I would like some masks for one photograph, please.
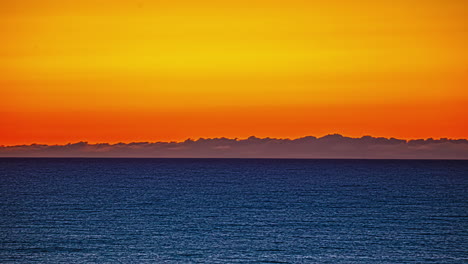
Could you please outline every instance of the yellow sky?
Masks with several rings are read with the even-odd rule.
[[[3,99],[0,111],[9,129],[3,132],[0,144],[32,143],[39,140],[55,143],[76,139],[94,141],[103,139],[112,125],[96,126],[96,135],[75,133],[96,113],[121,124],[133,124],[137,130],[114,135],[109,141],[140,139],[154,140],[204,136],[220,136],[230,130],[210,126],[211,115],[197,116],[207,128],[194,134],[170,128],[173,123],[182,122],[178,112],[190,117],[196,113],[237,113],[230,118],[249,119],[247,113],[264,112],[268,108],[268,118],[273,118],[283,112],[321,112],[340,113],[343,109],[354,114],[356,120],[369,120],[359,132],[343,118],[336,118],[318,128],[303,120],[298,120],[288,133],[282,126],[268,128],[272,136],[306,135],[318,131],[341,132],[352,135],[380,133],[386,136],[414,137],[432,135],[436,137],[468,137],[468,132],[463,124],[442,131],[436,126],[448,115],[463,120],[468,99],[468,53],[466,48],[468,37],[468,2],[461,0],[436,1],[432,0],[384,1],[262,1],[123,1],[97,0],[91,1],[19,0],[2,3],[0,7],[0,32],[3,38],[0,48],[0,95]],[[402,109],[418,106],[418,113],[432,113],[435,125],[419,131],[418,127],[408,128],[401,124],[393,135],[380,128],[390,125],[401,117]],[[38,120],[47,118],[48,112],[55,121],[49,132],[72,120],[73,126],[62,131],[63,136],[35,137]],[[142,115],[164,116],[159,127],[153,127],[144,122],[134,124]],[[236,135],[263,133],[265,127],[246,125]],[[376,107],[387,114],[376,122],[374,116]],[[320,124],[329,116],[314,116]],[[426,118],[412,116],[413,123]],[[119,119],[114,117],[122,112],[129,113]],[[57,113],[70,113],[59,119]],[[395,109],[394,113],[383,109]]]

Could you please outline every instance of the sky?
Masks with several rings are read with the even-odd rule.
[[[117,0],[7,0],[0,3],[0,128],[0,145],[33,144],[63,144],[80,141],[91,142],[182,141],[188,138],[211,137],[245,138],[252,135],[262,137],[295,138],[309,135],[318,136],[334,133],[355,137],[366,135],[403,138],[468,138],[468,0],[405,0],[385,1],[291,0],[287,1],[261,0],[216,1],[212,0],[131,1]]]

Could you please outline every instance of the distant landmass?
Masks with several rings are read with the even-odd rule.
[[[106,143],[92,144],[85,142],[72,143],[64,145],[44,145],[40,144],[7,146],[0,146],[0,157],[134,157],[151,158],[155,157],[164,158],[325,158],[348,159],[468,159],[468,139],[427,139],[405,140],[401,139],[366,136],[359,138],[347,137],[337,134],[321,137],[310,136],[294,139],[258,138],[253,136],[245,139],[213,138],[201,138],[197,140],[188,139],[182,142],[139,142],[110,144]]]

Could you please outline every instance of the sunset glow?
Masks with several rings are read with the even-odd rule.
[[[37,143],[60,144],[79,141],[100,142],[165,141],[204,137],[295,137],[339,133],[350,136],[368,135],[404,138],[468,138],[468,22],[468,2],[463,0],[361,1],[316,0],[269,1],[265,0],[213,1],[153,1],[93,0],[69,1],[47,0],[4,1],[0,6],[0,31],[3,37],[0,46],[0,123],[0,145],[9,145]]]

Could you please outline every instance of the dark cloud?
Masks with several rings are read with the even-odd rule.
[[[85,142],[80,142],[63,145],[43,145],[37,144],[0,147],[0,157],[157,157],[180,158],[188,157],[199,158],[339,158],[392,159],[468,159],[468,139],[427,139],[405,140],[389,138],[365,136],[360,138],[351,138],[336,134],[317,138],[311,136],[293,139],[259,138],[253,136],[246,139],[212,138],[201,138],[197,140],[188,139],[182,142],[139,142],[110,144],[106,143],[92,144]]]

